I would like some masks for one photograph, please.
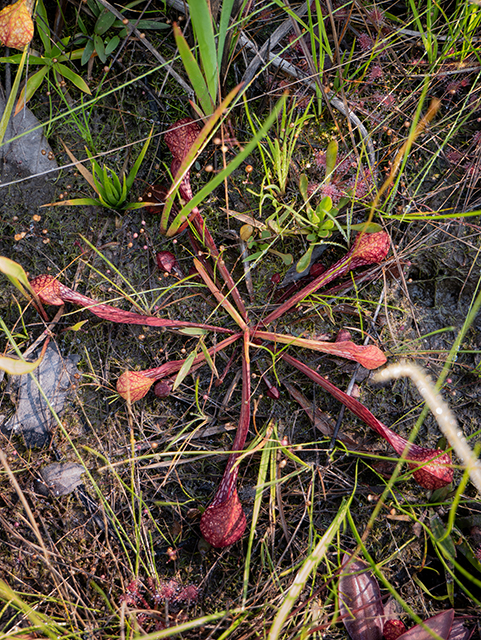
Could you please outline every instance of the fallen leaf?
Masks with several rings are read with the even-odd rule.
[[[42,447],[49,443],[52,429],[56,421],[41,392],[31,375],[24,376],[14,376],[12,381],[14,387],[18,392],[18,401],[16,412],[2,427],[2,431],[22,433],[27,448]],[[80,356],[63,357],[57,346],[50,343],[40,364],[33,375],[36,377],[43,392],[48,399],[53,409],[58,415],[62,412],[68,392],[72,385]]]
[[[53,463],[40,470],[40,474],[43,481],[53,496],[58,497],[67,495],[80,485],[82,484],[81,476],[85,471],[84,467],[80,464],[74,463]]]
[[[383,618],[384,610],[377,581],[372,574],[367,563],[362,560],[355,560],[342,570],[339,582],[339,607],[343,618],[343,622],[352,640],[381,640],[383,629]],[[343,558],[343,567],[348,561],[350,556],[346,553]]]
[[[424,621],[423,623],[428,629],[423,628],[420,624],[413,627],[399,637],[398,640],[433,640],[433,632],[445,640],[449,640],[454,618],[454,609],[449,609],[438,614]]]

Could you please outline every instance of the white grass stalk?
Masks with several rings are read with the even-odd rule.
[[[409,377],[416,386],[419,392],[433,413],[442,432],[466,468],[475,487],[481,494],[481,465],[467,443],[466,439],[458,426],[455,416],[447,404],[436,391],[432,382],[420,366],[403,361],[399,363],[391,365],[374,375],[374,382],[384,382],[391,379],[397,379],[403,377]]]
[[[277,613],[269,633],[267,640],[277,640],[282,630],[284,623],[297,599],[305,587],[308,579],[310,575],[316,568],[325,556],[331,542],[343,523],[348,511],[352,497],[349,501],[346,500],[341,506],[337,515],[301,568],[298,572],[282,604]]]

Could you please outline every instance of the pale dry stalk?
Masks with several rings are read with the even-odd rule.
[[[412,363],[402,361],[387,367],[374,375],[374,382],[384,382],[391,379],[397,379],[403,377],[409,377],[413,381],[421,395],[433,413],[442,432],[458,456],[463,462],[475,487],[481,494],[481,466],[468,444],[462,432],[458,427],[456,418],[447,404],[436,391],[432,382],[422,368]]]

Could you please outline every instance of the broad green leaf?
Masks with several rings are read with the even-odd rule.
[[[65,65],[61,63],[54,63],[54,69],[78,88],[82,91],[90,95],[92,94],[88,86],[85,82],[77,73],[73,72],[70,68]]]
[[[94,46],[93,40],[89,40],[86,44],[81,57],[81,64],[82,66],[87,64],[93,54],[95,49]]]
[[[0,356],[0,369],[3,370],[10,375],[21,375],[29,373],[35,370],[35,368],[39,365],[43,358],[43,355],[34,362],[27,362],[20,360],[11,358],[4,356]]]
[[[116,49],[120,42],[120,38],[117,36],[113,36],[108,42],[105,48],[105,52],[106,56],[108,56]]]
[[[185,360],[182,366],[177,375],[173,385],[172,390],[175,391],[189,373],[190,370],[197,355],[197,347],[189,355]]]
[[[202,109],[206,115],[212,114],[214,109],[212,96],[210,95],[208,86],[200,68],[192,53],[190,47],[184,37],[178,25],[174,23],[173,27],[176,43],[182,60],[193,89]]]
[[[55,202],[42,205],[40,207],[68,206],[72,206],[87,205],[97,206],[101,205],[100,200],[92,198],[79,198],[77,199],[72,199]]]
[[[30,299],[32,290],[26,274],[22,266],[18,263],[6,257],[0,256],[0,272],[4,274],[17,289],[28,299]]]
[[[26,84],[22,89],[15,109],[14,116],[15,116],[23,109],[25,105],[32,97],[42,83],[48,71],[48,67],[45,66],[33,75],[29,77]]]
[[[48,55],[51,50],[50,31],[48,19],[46,9],[43,0],[38,0],[36,7],[36,23],[38,32],[45,50],[45,54]]]
[[[326,167],[325,174],[328,182],[331,175],[335,168],[337,160],[338,148],[338,144],[336,140],[331,140],[328,145],[326,153]]]
[[[108,9],[104,9],[98,18],[94,27],[94,33],[100,36],[104,34],[113,24],[116,20],[116,16]]]
[[[296,271],[299,273],[303,272],[309,265],[311,260],[313,249],[315,245],[311,245],[306,252],[301,258],[298,262],[296,266]]]
[[[210,96],[214,104],[217,102],[218,79],[217,52],[216,43],[214,33],[213,21],[208,0],[188,0],[189,10],[194,31],[198,45],[202,70],[206,81]]]
[[[309,198],[308,197],[307,189],[308,187],[308,179],[306,174],[301,174],[299,181],[299,189],[304,201],[307,202]]]
[[[105,64],[106,60],[105,48],[103,40],[98,34],[94,34],[94,44],[95,50],[101,62]]]
[[[326,196],[324,197],[323,197],[318,206],[317,209],[326,212],[331,210],[332,208],[332,200],[330,196]]]

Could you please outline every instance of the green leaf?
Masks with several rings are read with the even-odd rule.
[[[317,207],[317,210],[321,211],[326,212],[330,211],[332,208],[332,200],[330,196],[324,196],[320,202]]]
[[[209,92],[209,89],[201,70],[191,51],[190,47],[184,37],[178,25],[174,23],[173,27],[176,43],[183,63],[193,89],[203,111],[207,115],[211,115],[214,109],[213,104],[213,100]]]
[[[202,70],[206,81],[210,96],[214,104],[217,102],[218,78],[217,51],[214,33],[213,21],[208,0],[188,0],[189,10],[195,36],[198,44]]]
[[[157,21],[145,19],[139,21],[137,27],[140,30],[161,30],[170,29],[170,25]]]
[[[77,73],[73,72],[70,68],[65,65],[61,63],[54,63],[54,69],[78,88],[82,91],[90,95],[92,94],[88,86],[85,82]]]
[[[215,365],[209,352],[204,342],[203,338],[202,337],[199,341],[202,352],[209,367],[216,378],[219,378],[219,375]]]
[[[366,233],[376,233],[380,231],[384,228],[380,225],[372,222],[367,224],[366,223],[362,223],[356,224],[351,225],[351,229],[357,231],[362,231]]]
[[[32,291],[28,278],[22,266],[18,263],[6,257],[0,256],[0,272],[4,274],[10,281],[27,299],[31,298],[30,294]]]
[[[300,175],[299,184],[299,190],[301,194],[304,201],[305,202],[309,200],[307,190],[308,186],[308,178],[306,174],[302,174]]]
[[[35,370],[35,368],[39,365],[43,358],[42,356],[33,362],[27,362],[20,360],[11,358],[4,356],[0,356],[0,370],[4,370],[6,372],[10,375],[21,375],[29,373]]]
[[[311,245],[306,252],[301,258],[298,262],[296,266],[296,271],[299,273],[303,272],[309,265],[311,260],[313,249],[315,245]]]
[[[47,14],[43,0],[38,0],[36,7],[36,17],[37,15],[36,23],[38,32],[45,50],[47,57],[51,50],[50,31],[48,19]]]
[[[126,179],[126,185],[129,192],[136,177],[142,162],[144,158],[150,143],[152,136],[154,127],[152,127],[150,132],[147,138],[137,159],[130,171]]]
[[[219,31],[217,49],[217,66],[218,70],[220,70],[224,53],[224,49],[227,33],[229,26],[232,10],[234,4],[234,0],[224,0],[222,3],[221,15],[219,25]]]
[[[22,110],[24,106],[32,97],[42,83],[49,69],[45,66],[33,75],[29,77],[26,84],[22,89],[15,109],[14,116],[18,114]]]
[[[122,184],[116,173],[112,172],[111,173],[112,186],[118,194],[119,199],[122,198],[123,194],[123,189]]]
[[[120,38],[117,36],[113,36],[108,42],[105,48],[105,52],[106,56],[108,56],[116,49],[120,42]]]
[[[98,18],[94,27],[94,33],[100,36],[107,32],[112,26],[116,19],[116,16],[108,9],[104,9]]]
[[[192,327],[187,327],[185,328],[181,328],[178,330],[178,334],[179,333],[190,336],[200,336],[207,335],[209,332],[206,330],[200,328]]]
[[[69,206],[91,205],[93,206],[102,206],[100,200],[92,198],[80,198],[76,199],[72,199],[55,202],[46,204],[40,207]]]
[[[325,172],[328,183],[331,175],[335,168],[337,160],[338,148],[338,144],[336,140],[331,140],[328,145],[326,153],[326,170]]]
[[[173,385],[172,390],[175,391],[189,373],[192,366],[195,358],[197,355],[197,347],[189,355],[185,360],[182,366],[177,375]]]
[[[104,43],[102,39],[98,34],[94,34],[94,42],[95,50],[101,62],[105,64],[107,58],[106,57]]]
[[[94,52],[94,45],[93,40],[89,40],[85,46],[83,52],[81,59],[81,64],[82,66],[86,64],[87,64],[91,57]]]

